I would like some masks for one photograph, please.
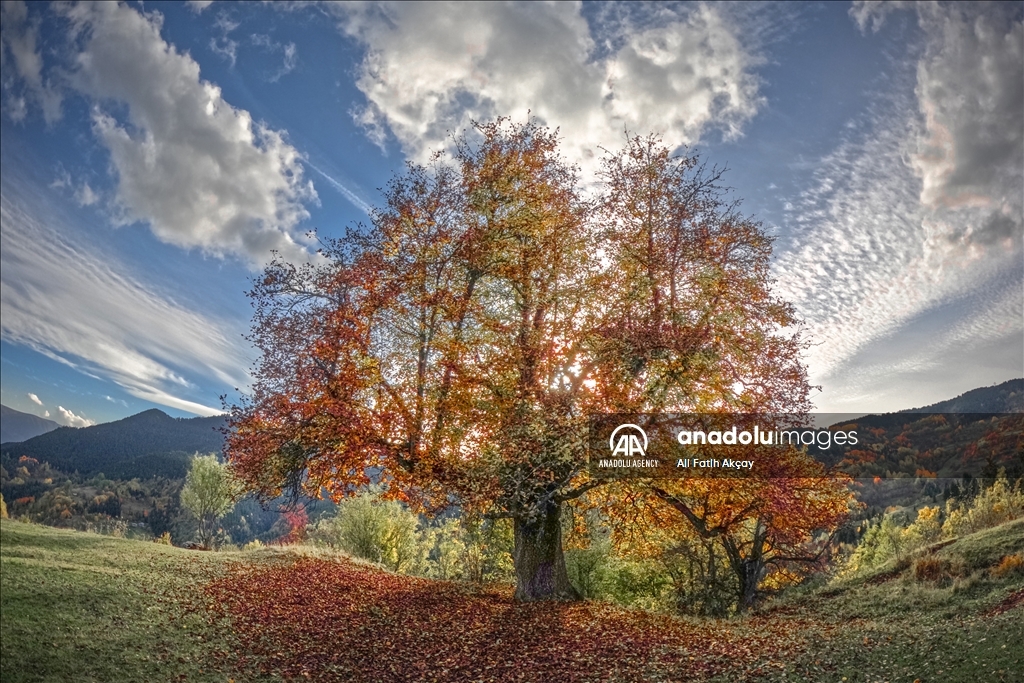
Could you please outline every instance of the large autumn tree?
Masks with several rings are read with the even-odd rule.
[[[227,450],[237,472],[252,488],[270,496],[287,488],[342,498],[379,473],[391,494],[427,510],[456,505],[513,521],[516,598],[526,600],[576,598],[565,571],[560,518],[563,506],[604,483],[587,474],[587,416],[592,413],[715,410],[804,409],[807,391],[796,338],[779,333],[794,322],[790,309],[769,294],[770,241],[760,228],[723,203],[716,176],[688,158],[673,158],[655,138],[630,138],[624,151],[607,157],[604,189],[583,192],[575,169],[558,155],[556,134],[531,122],[519,125],[502,120],[480,126],[426,166],[411,165],[388,185],[370,226],[324,244],[318,261],[308,264],[271,263],[250,293],[256,309],[251,339],[261,352],[252,395],[233,407]]]
[[[769,264],[771,241],[759,225],[736,214],[735,206],[724,204],[717,171],[707,172],[695,158],[676,158],[654,137],[635,137],[605,164],[606,190],[600,208],[609,256],[624,285],[616,288],[610,305],[633,314],[608,335],[618,340],[616,374],[610,385],[619,412],[665,412],[743,415],[748,422],[770,427],[774,419],[797,420],[810,409],[806,372],[799,360],[803,342],[792,330],[799,326],[790,305],[771,294]],[[835,529],[849,513],[847,485],[799,449],[753,448],[732,457],[756,459],[760,467],[742,478],[684,478],[618,483],[601,493],[601,504],[617,525],[657,527],[663,536],[696,537],[721,547],[735,579],[737,608],[752,607],[760,584],[772,573],[791,573],[795,566],[817,564],[825,555],[817,536]]]

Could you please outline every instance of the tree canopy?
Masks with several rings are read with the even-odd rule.
[[[592,413],[689,412],[799,412],[808,409],[806,375],[798,357],[802,347],[792,309],[770,293],[769,260],[772,242],[760,225],[739,215],[718,184],[722,174],[690,156],[673,157],[657,137],[628,137],[623,151],[606,154],[602,184],[584,189],[575,169],[559,156],[557,134],[531,121],[521,125],[502,120],[477,127],[472,138],[458,138],[450,155],[438,153],[426,167],[413,164],[390,182],[368,229],[355,229],[344,239],[324,241],[319,260],[302,266],[275,259],[250,292],[255,309],[251,340],[261,352],[252,395],[232,408],[226,452],[246,485],[271,497],[290,487],[342,498],[380,474],[390,494],[426,511],[454,505],[514,521],[517,597],[524,600],[576,597],[565,571],[560,518],[563,506],[604,484],[587,473],[587,419]],[[673,510],[673,499],[651,495]]]
[[[198,540],[205,547],[213,547],[217,521],[233,508],[238,494],[238,485],[226,464],[220,462],[215,454],[201,456],[197,453],[191,461],[184,485],[180,494],[181,504],[199,521]]]

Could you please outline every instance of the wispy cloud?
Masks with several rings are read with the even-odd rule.
[[[14,122],[22,121],[28,113],[28,102],[40,107],[46,121],[51,124],[61,118],[62,92],[43,72],[43,62],[38,43],[38,25],[28,19],[27,6],[23,1],[0,2],[0,49],[5,57],[2,61],[4,109]],[[8,52],[13,58],[13,64],[6,59]]]
[[[33,393],[28,393],[27,396],[32,402],[42,407],[44,405],[37,395]]]
[[[953,362],[948,353],[1001,339],[1024,340],[1021,330],[1022,236],[1024,157],[1024,62],[1019,57],[1024,38],[1021,22],[993,13],[970,14],[970,9],[917,5],[926,44],[915,73],[909,73],[903,89],[875,107],[864,133],[848,137],[818,166],[813,187],[796,200],[775,268],[781,293],[795,303],[817,345],[807,354],[813,381],[832,379],[835,393],[856,395],[856,386],[908,378],[916,377],[944,362]],[[908,349],[902,359],[887,361],[872,370],[859,354],[874,343],[891,339],[911,321],[929,311],[973,296],[975,311],[948,316],[927,344]],[[993,296],[976,296],[995,282],[1002,283]],[[863,27],[874,21],[871,15],[854,14]],[[1024,363],[1018,357],[1004,372]],[[848,366],[857,359],[856,374]]]
[[[214,23],[214,27],[220,31],[220,35],[210,39],[209,46],[211,51],[228,60],[231,67],[234,67],[237,61],[237,57],[238,41],[231,39],[230,35],[240,24],[230,19],[226,13],[221,12]],[[201,8],[197,13],[202,12]]]
[[[263,34],[253,34],[251,38],[253,45],[260,47],[270,52],[280,52],[283,56],[283,62],[281,67],[267,78],[271,82],[276,82],[295,69],[298,63],[298,56],[296,44],[291,42],[285,44],[275,41],[268,35]]]
[[[247,362],[234,338],[238,332],[224,327],[222,323],[182,307],[126,273],[121,265],[68,237],[68,230],[55,228],[56,221],[12,191],[16,184],[5,181],[0,203],[3,244],[0,290],[3,312],[1,327],[4,341],[24,345],[91,376],[115,382],[137,398],[201,415],[218,414],[219,409],[188,399],[194,388],[190,376],[203,377],[231,387],[245,385]]]

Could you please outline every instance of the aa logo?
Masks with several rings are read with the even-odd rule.
[[[609,441],[609,447],[612,451],[612,456],[622,456],[627,458],[638,457],[644,457],[648,443],[648,437],[642,428],[634,424],[621,424],[612,431]]]

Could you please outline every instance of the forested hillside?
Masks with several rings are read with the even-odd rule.
[[[63,427],[18,444],[4,444],[1,452],[5,468],[24,455],[69,473],[76,472],[86,476],[102,473],[116,479],[146,478],[160,476],[176,478],[184,477],[188,459],[193,453],[221,452],[224,437],[219,430],[224,426],[224,418],[219,416],[187,419],[172,418],[156,408],[117,421],[83,428]]]

